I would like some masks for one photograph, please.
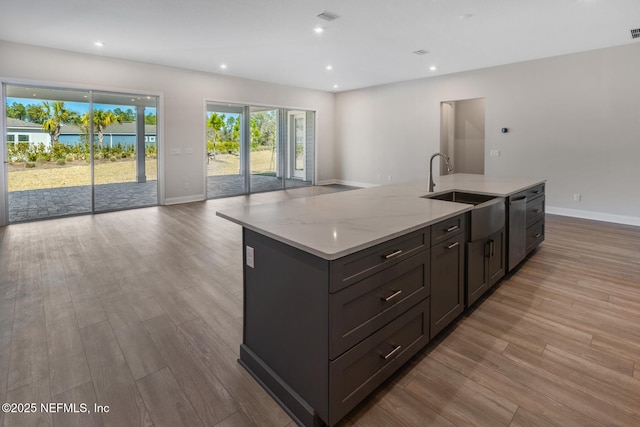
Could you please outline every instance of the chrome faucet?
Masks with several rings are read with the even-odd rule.
[[[433,161],[435,157],[439,156],[443,157],[448,170],[448,172],[453,172],[453,168],[450,161],[449,157],[447,155],[438,152],[432,155],[430,160],[429,171],[428,191],[433,193],[435,185],[433,179],[432,166],[433,168]]]

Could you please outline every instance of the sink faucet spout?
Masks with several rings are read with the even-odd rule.
[[[448,156],[439,152],[432,155],[430,160],[429,167],[429,172],[428,191],[433,193],[435,185],[433,178],[433,161],[435,157],[439,156],[443,157],[446,165],[449,172],[453,172],[453,168],[450,160]]]

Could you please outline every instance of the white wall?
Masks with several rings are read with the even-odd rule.
[[[640,61],[640,43],[620,47],[515,64],[439,77],[435,77],[340,93],[336,96],[336,120],[337,180],[349,183],[374,184],[387,182],[390,175],[394,182],[417,179],[426,179],[429,156],[440,148],[440,102],[476,98],[486,98],[485,175],[547,178],[547,211],[640,225],[640,79],[637,72]],[[500,150],[501,157],[488,157],[489,150]],[[582,196],[582,201],[573,201],[576,193]],[[508,134],[499,132],[502,127],[510,128]]]
[[[164,142],[165,146],[164,169],[165,199],[166,203],[204,199],[206,192],[204,185],[205,168],[204,147],[204,100],[275,106],[316,111],[316,134],[317,174],[318,182],[332,181],[335,175],[334,166],[334,123],[335,95],[331,93],[304,89],[187,70],[36,47],[0,41],[0,81],[29,81],[62,86],[140,92],[164,95]],[[192,149],[193,155],[170,155],[172,148]]]

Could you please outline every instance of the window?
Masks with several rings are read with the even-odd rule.
[[[19,136],[18,134],[18,142],[29,142],[30,140],[29,135],[20,134]]]

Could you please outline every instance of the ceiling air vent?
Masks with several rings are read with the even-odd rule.
[[[339,18],[339,16],[331,12],[325,11],[323,11],[323,12],[317,15],[317,17],[326,21],[330,22],[334,20]]]
[[[632,29],[631,32],[630,30],[632,39],[635,39],[640,38],[640,28],[636,28],[638,29]]]
[[[424,55],[429,53],[429,51],[422,49],[412,52],[417,55]]]

